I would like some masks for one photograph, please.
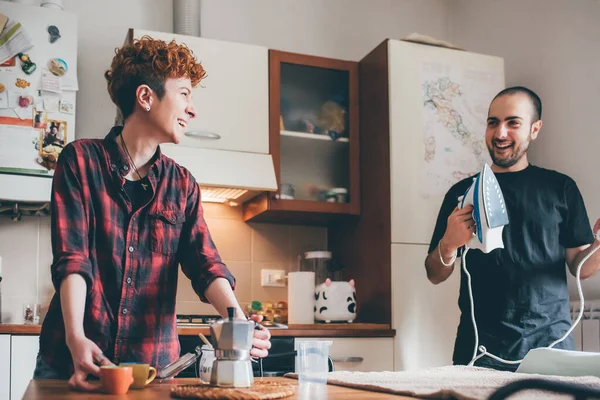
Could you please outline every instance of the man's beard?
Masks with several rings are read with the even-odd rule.
[[[493,139],[492,142],[492,147],[488,149],[490,155],[494,164],[498,166],[503,168],[507,168],[511,167],[517,163],[521,159],[528,149],[531,138],[530,134],[525,142],[516,147],[511,148],[512,151],[508,154],[504,154],[504,155],[498,158],[495,154],[495,143],[500,141]]]

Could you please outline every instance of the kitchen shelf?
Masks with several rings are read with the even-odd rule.
[[[389,324],[359,323],[341,324],[330,324],[290,325],[288,329],[269,329],[272,337],[394,337],[396,333],[395,329],[391,329]],[[210,329],[206,327],[178,327],[178,332],[179,336],[197,336],[200,332],[206,336],[210,335]]]
[[[361,323],[337,324],[333,323],[329,324],[320,323],[322,324],[289,325],[288,329],[270,329],[271,336],[294,337],[395,337],[396,331],[387,324]],[[0,334],[27,335],[39,335],[41,330],[41,325],[5,324],[0,324]],[[178,326],[177,329],[179,336],[197,336],[200,332],[206,336],[210,336],[210,331],[209,327]]]
[[[280,133],[282,137],[293,137],[305,139],[309,140],[326,141],[336,143],[349,143],[349,139],[344,137],[338,139],[334,141],[330,136],[311,133],[298,132],[282,130]]]
[[[5,334],[28,335],[39,335],[41,331],[41,325],[33,324],[6,324],[0,323],[0,334]]]

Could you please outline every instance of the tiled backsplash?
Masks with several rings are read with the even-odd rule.
[[[224,261],[237,279],[236,296],[243,306],[253,300],[270,301],[287,300],[287,288],[261,287],[260,282],[260,269],[282,269],[289,271],[290,266],[297,262],[297,255],[309,250],[327,249],[327,229],[322,227],[253,223],[243,223],[241,208],[209,203],[204,203],[205,217],[214,241]],[[7,215],[0,215],[0,255],[2,259],[2,315],[4,323],[22,323],[22,308],[24,303],[40,303],[46,308],[54,292],[50,275],[50,266],[52,259],[50,232],[50,219],[46,217],[23,217],[21,221],[14,223]],[[177,313],[192,313],[215,314],[213,307],[200,302],[186,276],[180,271],[177,299]]]

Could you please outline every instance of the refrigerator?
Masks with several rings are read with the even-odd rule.
[[[49,203],[52,181],[57,160],[63,147],[75,138],[76,93],[78,88],[77,73],[77,18],[75,14],[57,9],[0,1],[0,24],[2,28],[0,35],[0,212],[19,203],[23,209],[32,203]]]

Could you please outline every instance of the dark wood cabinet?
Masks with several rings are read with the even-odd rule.
[[[244,204],[244,221],[327,225],[330,221],[360,214],[359,143],[359,126],[358,63],[306,55],[269,50],[269,144],[278,183],[278,191],[274,193],[265,193]]]

